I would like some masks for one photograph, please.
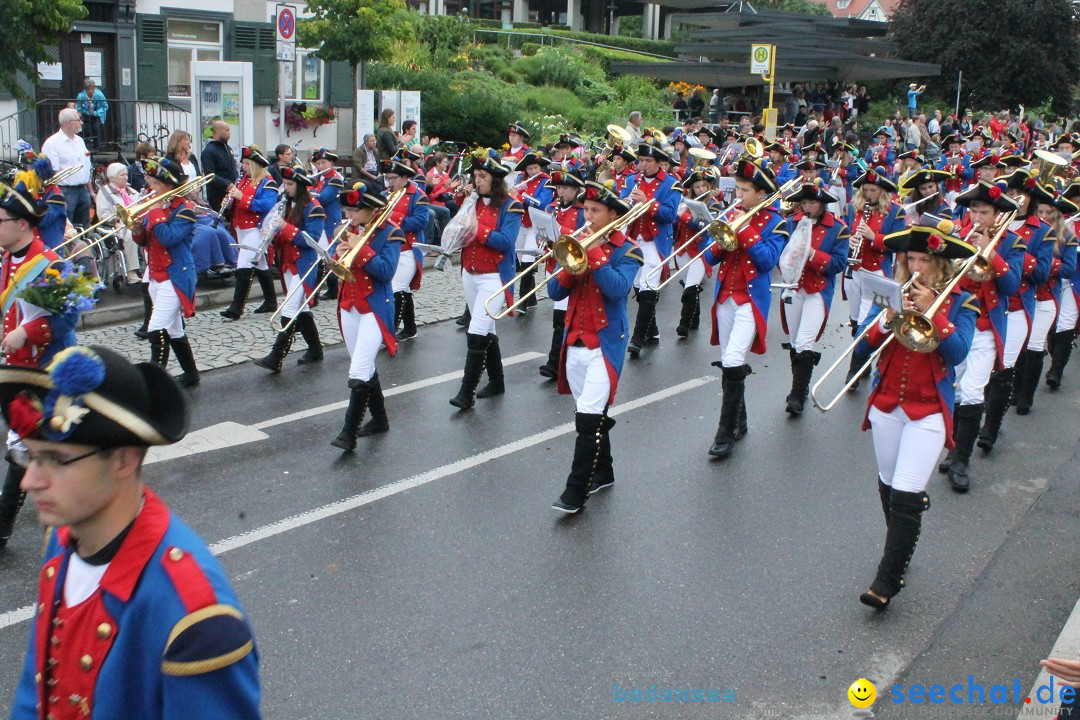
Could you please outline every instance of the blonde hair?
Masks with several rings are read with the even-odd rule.
[[[260,181],[264,178],[270,176],[268,169],[255,161],[249,160],[248,165],[250,169],[249,177],[253,186],[257,186]]]
[[[932,269],[930,277],[919,277],[918,282],[922,285],[933,288],[940,288],[954,276],[954,265],[953,261],[934,255],[930,255]],[[911,275],[907,265],[907,253],[897,253],[894,260],[894,280],[902,285],[910,279]]]
[[[191,135],[185,131],[181,130],[175,130],[169,138],[167,145],[166,154],[168,155],[177,156],[181,142],[185,139],[191,141]]]
[[[871,209],[882,215],[886,215],[892,203],[890,193],[884,188],[880,188],[881,192],[876,203],[871,203]],[[864,205],[868,203],[868,199],[863,192],[864,185],[858,188],[851,203],[855,210],[856,214],[861,213]]]

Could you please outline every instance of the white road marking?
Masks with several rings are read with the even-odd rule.
[[[209,548],[214,555],[220,555],[370,504],[380,499],[401,493],[464,471],[567,434],[574,433],[575,423],[566,423],[555,427],[387,485],[281,520],[213,544]],[[656,403],[697,388],[716,380],[716,376],[702,376],[616,406],[609,411],[609,415],[616,416]],[[30,605],[0,614],[0,630],[33,618],[34,606]]]
[[[256,428],[233,422],[224,422],[191,432],[181,441],[172,445],[153,447],[148,452],[143,465],[240,445],[265,439],[270,436]]]

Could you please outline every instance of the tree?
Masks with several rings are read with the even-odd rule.
[[[4,72],[0,72],[0,89],[6,90],[19,100],[30,102],[34,101],[19,81],[20,74],[36,85],[41,79],[37,69],[38,63],[56,59],[47,52],[48,47],[58,43],[61,35],[70,31],[75,23],[86,15],[87,11],[80,0],[8,0],[8,7],[4,12],[5,32],[5,42],[0,44],[0,67],[4,67]]]
[[[891,21],[890,31],[899,45],[901,59],[941,64],[941,76],[927,81],[930,94],[947,97],[955,95],[958,75],[963,72],[962,90],[966,105],[991,110],[1038,105],[1053,97],[1053,111],[1063,114],[1070,110],[1074,80],[1080,70],[1079,25],[1070,0],[902,0]]]
[[[403,0],[307,0],[306,7],[313,17],[299,19],[297,30],[297,41],[301,47],[318,47],[317,56],[324,61],[348,62],[356,74],[358,68],[357,87],[364,87],[366,62],[390,59],[393,43],[409,38],[412,28],[411,16]]]

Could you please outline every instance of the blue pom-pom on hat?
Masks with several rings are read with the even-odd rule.
[[[73,346],[58,353],[50,364],[48,368],[55,390],[60,394],[70,396],[81,395],[98,390],[105,378],[105,365],[101,358],[90,349],[82,346]]]

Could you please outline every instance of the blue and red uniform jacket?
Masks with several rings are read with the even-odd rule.
[[[524,143],[516,149],[508,148],[504,155],[504,158],[513,158],[515,163],[520,161],[530,150],[528,144]]]
[[[674,244],[675,249],[684,244],[697,233],[701,231],[703,226],[689,211],[685,211],[680,217],[676,226]],[[694,245],[690,245],[677,255],[681,258],[685,257],[687,261],[699,252],[698,248]],[[706,205],[714,217],[723,210],[721,203],[714,199]],[[712,277],[712,269],[709,264],[705,263],[706,276]]]
[[[770,162],[770,168],[774,173],[777,185],[780,186],[798,176],[799,171],[794,168],[793,164],[785,160],[778,166],[774,168]]]
[[[319,177],[312,193],[322,207],[325,213],[327,228],[336,228],[342,223],[342,212],[340,204],[340,194],[344,189],[344,180],[337,170],[332,168],[325,174]],[[314,239],[318,241],[319,237],[315,235]]]
[[[719,345],[715,308],[731,297],[740,305],[751,303],[757,331],[751,349],[754,354],[765,354],[767,322],[771,300],[771,271],[776,265],[788,234],[784,219],[774,207],[768,207],[761,210],[738,231],[738,249],[731,251],[722,250],[715,243],[703,256],[706,263],[717,267],[712,318],[711,345]],[[699,243],[699,251],[713,241],[707,233]]]
[[[934,165],[935,169],[947,171],[951,176],[945,183],[945,192],[962,192],[970,185],[974,176],[974,170],[971,166],[971,156],[962,152],[959,163],[948,164],[948,156],[943,155],[938,158]]]
[[[673,246],[673,226],[678,216],[678,209],[682,199],[682,195],[676,178],[660,170],[651,178],[646,178],[640,173],[634,175],[627,180],[621,192],[621,198],[628,198],[638,184],[647,198],[654,198],[656,201],[644,215],[633,223],[626,235],[635,242],[640,235],[644,241],[654,241],[661,257],[667,257],[671,253]]]
[[[965,360],[970,349],[976,318],[980,312],[977,300],[967,292],[955,289],[932,319],[942,339],[936,351],[928,353],[915,352],[894,341],[881,353],[873,379],[863,430],[870,428],[868,416],[870,406],[887,413],[900,406],[911,420],[918,420],[939,412],[943,413],[946,433],[946,448],[954,448],[952,433],[955,396],[955,367]],[[875,305],[862,329],[869,323],[875,323],[855,351],[867,357],[886,340],[891,330],[883,330],[877,319],[882,309]]]
[[[401,248],[401,252],[412,252],[417,268],[410,286],[411,290],[418,290],[421,284],[424,253],[422,249],[412,247],[414,242],[424,243],[426,230],[430,215],[430,199],[415,182],[409,181],[406,187],[406,198],[398,202],[391,215],[390,222],[398,227],[403,231],[405,239]]]
[[[1075,272],[1070,279],[1070,284],[1075,297],[1079,303],[1080,301],[1080,272]],[[1077,227],[1080,226],[1080,221],[1075,221],[1073,224],[1073,231],[1074,239],[1077,237],[1075,232]],[[1080,256],[1078,256],[1078,267],[1080,267]]]
[[[1078,243],[1075,236],[1071,236],[1061,245],[1060,252],[1055,247],[1055,253],[1052,261],[1049,280],[1036,289],[1036,301],[1052,300],[1059,309],[1063,283],[1069,283],[1076,273],[1077,265]]]
[[[1006,313],[1010,297],[1014,296],[1019,289],[1026,254],[1024,241],[1008,230],[1000,241],[991,262],[994,272],[994,279],[983,282],[977,282],[967,278],[961,281],[960,287],[975,296],[980,308],[980,314],[976,322],[976,331],[992,331],[997,349],[996,362],[996,369],[1002,369],[1004,344],[1006,338],[1007,326]],[[962,236],[966,238],[971,228]]]
[[[875,168],[880,167],[884,167],[888,176],[893,180],[895,177],[894,167],[895,163],[895,154],[891,146],[887,145],[882,146],[876,145],[871,145],[864,153],[863,160],[869,166]]]
[[[392,358],[396,354],[397,343],[394,331],[394,317],[395,309],[391,281],[396,271],[405,238],[404,233],[392,223],[386,223],[375,234],[374,238],[361,249],[351,267],[354,279],[352,283],[340,282],[338,305],[340,311],[356,310],[361,313],[370,312],[374,314],[382,334],[383,342]],[[350,228],[353,233],[357,228]]]
[[[826,212],[823,218],[812,227],[812,248],[799,281],[798,290],[804,290],[808,294],[821,293],[825,311],[825,316],[817,336],[819,340],[826,325],[835,288],[835,276],[846,269],[850,239],[846,224],[832,213]],[[787,232],[782,249],[787,245],[791,234],[805,214],[798,211],[787,220]],[[781,302],[781,321],[785,333],[789,333],[786,315],[786,305]]]
[[[902,231],[906,228],[905,212],[901,206],[895,203],[891,203],[887,212],[883,217],[876,209],[872,211],[867,221],[874,232],[873,241],[863,241],[861,254],[862,264],[858,267],[870,271],[882,270],[886,276],[892,276],[892,252],[885,247],[884,238],[890,234]],[[863,209],[849,203],[847,225],[850,229],[850,233],[854,238],[857,227],[863,223]]]
[[[516,261],[516,242],[523,213],[523,206],[512,198],[507,198],[500,207],[495,207],[485,202],[485,198],[480,198],[475,208],[479,228],[474,239],[461,250],[461,262],[463,270],[474,274],[497,273],[504,284],[509,283],[515,275]],[[513,303],[512,286],[505,291],[508,305]]]
[[[561,395],[571,392],[565,370],[566,348],[580,341],[587,348],[601,350],[608,373],[610,386],[608,404],[613,403],[629,340],[627,301],[635,277],[643,262],[640,249],[620,231],[609,234],[608,241],[588,252],[589,271],[580,275],[562,272],[547,281],[548,296],[555,301],[569,298],[565,319],[564,339],[560,355],[558,390]]]
[[[255,720],[260,719],[258,661],[253,632],[224,571],[203,540],[169,510],[153,492],[146,487],[144,504],[92,596],[72,609],[63,604],[63,587],[74,550],[66,527],[50,532],[39,582],[39,598],[22,675],[15,696],[12,720],[88,718],[138,718],[142,720]]]
[[[46,207],[46,212],[36,228],[36,233],[50,250],[62,244],[67,223],[66,202],[61,190],[57,185],[48,185],[43,190],[42,194]]]
[[[45,367],[60,350],[76,344],[75,329],[78,323],[80,313],[74,309],[62,314],[50,314],[24,322],[19,301],[15,301],[3,318],[3,332],[5,336],[21,325],[27,333],[26,343],[19,350],[5,355],[6,364],[10,366],[33,367]],[[0,279],[0,295],[7,289],[20,265],[42,255],[52,261],[60,259],[55,252],[46,248],[42,239],[35,237],[17,264],[10,252],[4,254]]]
[[[1028,216],[1015,232],[1026,245],[1026,251],[1019,291],[1009,299],[1009,311],[1023,310],[1027,316],[1029,328],[1035,311],[1036,295],[1035,288],[1039,285],[1046,283],[1049,277],[1054,251],[1055,234],[1049,224],[1032,214]]]
[[[560,233],[570,235],[585,224],[583,203],[579,202],[563,207],[560,200],[556,206],[555,216],[560,228]],[[554,273],[558,263],[553,252],[546,262],[545,267],[549,274]]]
[[[547,173],[542,172],[528,180],[519,201],[525,208],[522,219],[521,227],[529,228],[533,226],[527,209],[531,207],[546,212],[554,200],[554,189],[548,184],[550,179]],[[527,193],[532,199],[525,197]]]
[[[302,277],[306,275],[304,286],[305,295],[313,291],[318,280],[317,272],[309,272],[319,261],[319,254],[304,237],[305,233],[313,242],[317,243],[326,226],[326,213],[317,200],[312,199],[303,210],[302,226],[297,226],[286,220],[278,230],[274,239],[276,260],[282,273],[281,283],[285,287],[284,272],[289,271]]]
[[[194,303],[197,271],[192,255],[192,247],[197,219],[192,203],[180,197],[172,197],[167,210],[157,206],[147,214],[145,221],[146,234],[142,238],[146,247],[151,280],[158,282],[171,281],[180,301],[185,318],[195,315]]]
[[[250,178],[243,176],[236,187],[242,192],[242,198],[234,203],[233,225],[236,230],[258,228],[266,214],[272,209],[279,199],[277,184],[270,175],[264,178],[254,187],[250,182]]]
[[[623,190],[624,191],[631,179],[635,174],[633,167],[628,165],[621,174],[612,174],[612,179],[615,184],[614,192],[618,193],[621,197],[625,197]]]

